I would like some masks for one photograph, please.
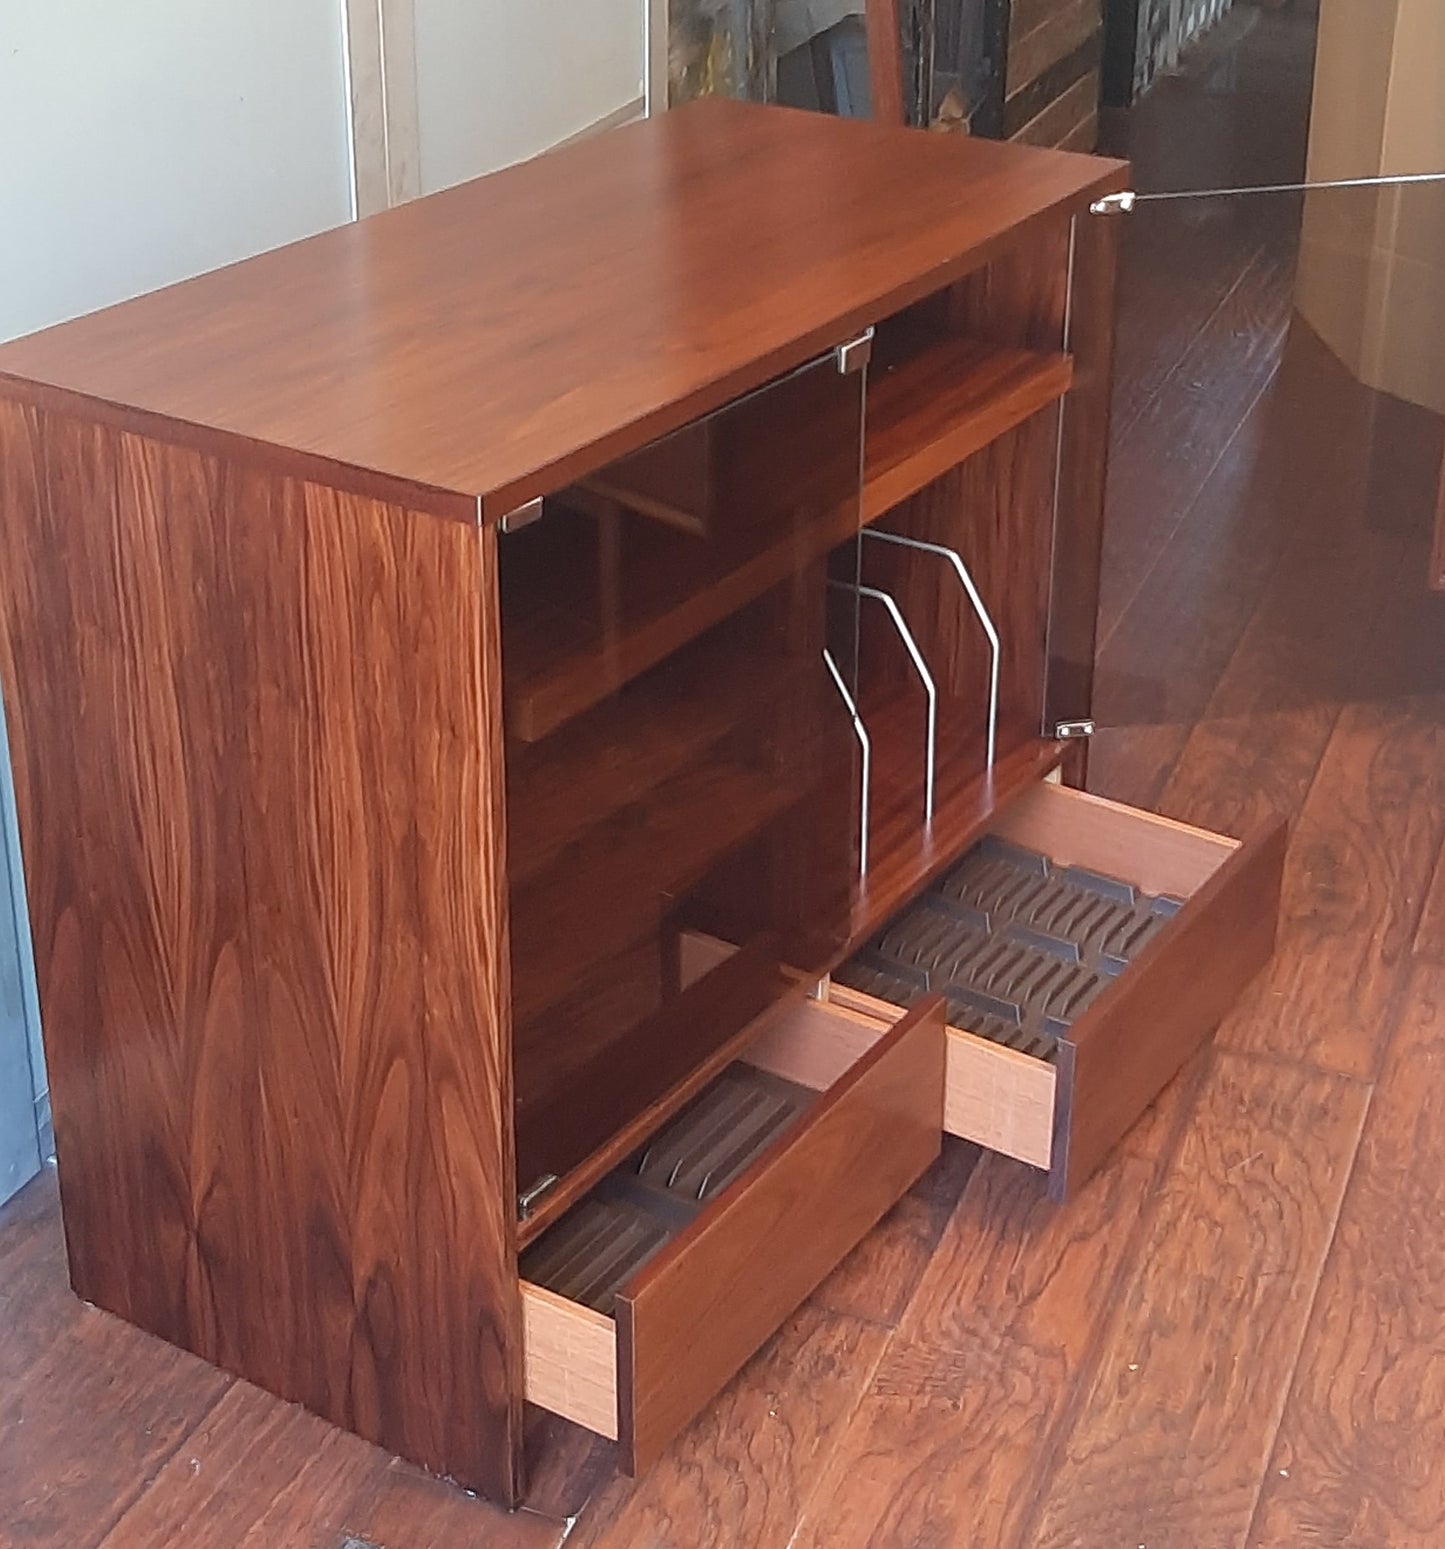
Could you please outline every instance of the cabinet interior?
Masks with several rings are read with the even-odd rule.
[[[525,1244],[690,1100],[741,1051],[740,1034],[807,981],[826,974],[968,847],[998,808],[1055,766],[1059,749],[1042,735],[1060,404],[1073,376],[1061,329],[1038,322],[1048,304],[1009,310],[1008,297],[1031,295],[1042,255],[1026,248],[877,323],[868,370],[845,375],[830,355],[548,498],[540,520],[500,540],[517,1181],[536,1201],[519,1228]],[[691,983],[681,970],[682,941],[703,931],[741,948]],[[960,557],[998,635],[997,667],[987,634],[949,553]],[[997,680],[994,765],[987,764],[992,678]],[[934,742],[933,781],[926,775],[931,698]]]

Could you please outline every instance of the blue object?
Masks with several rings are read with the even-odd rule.
[[[3,707],[0,703],[0,1204],[24,1186],[53,1154],[53,1138],[41,1039],[38,1000]]]

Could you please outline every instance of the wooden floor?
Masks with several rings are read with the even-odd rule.
[[[956,1146],[639,1485],[615,1477],[609,1448],[557,1423],[536,1425],[533,1509],[510,1518],[75,1302],[66,1292],[53,1180],[41,1179],[0,1216],[0,1546],[334,1546],[350,1533],[390,1549],[477,1544],[852,1549],[1445,1545],[1445,597],[1424,590],[1441,429],[1430,417],[1356,388],[1291,311],[1296,202],[1283,198],[1129,216],[1095,788],[1239,834],[1277,812],[1297,815],[1277,962],[1076,1204],[1055,1211],[1027,1169]],[[1298,11],[1237,15],[1228,34],[1155,92],[1131,128],[1141,188],[1287,174],[1301,163],[1309,20]]]

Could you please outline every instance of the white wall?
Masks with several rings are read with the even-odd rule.
[[[342,0],[0,0],[0,339],[12,337],[343,222],[352,213]],[[532,0],[508,0],[526,11]]]
[[[588,127],[640,98],[644,92],[646,0],[414,0],[422,190],[428,193],[533,155]]]

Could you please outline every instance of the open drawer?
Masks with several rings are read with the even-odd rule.
[[[786,1014],[773,1020],[736,1065],[576,1208],[528,1248],[521,1261],[527,1399],[620,1443],[623,1469],[638,1473],[721,1388],[937,1157],[941,1144],[944,1077],[944,1003],[935,997],[881,1017],[800,998]]]
[[[1284,822],[1247,844],[1057,785],[1042,783],[1007,808],[984,843],[837,974],[826,990],[832,1004],[885,1020],[922,994],[944,994],[949,1002],[944,1129],[1048,1171],[1052,1197],[1064,1199],[1083,1183],[1214,1028],[1273,952],[1286,838]],[[891,1002],[875,991],[892,979]]]

